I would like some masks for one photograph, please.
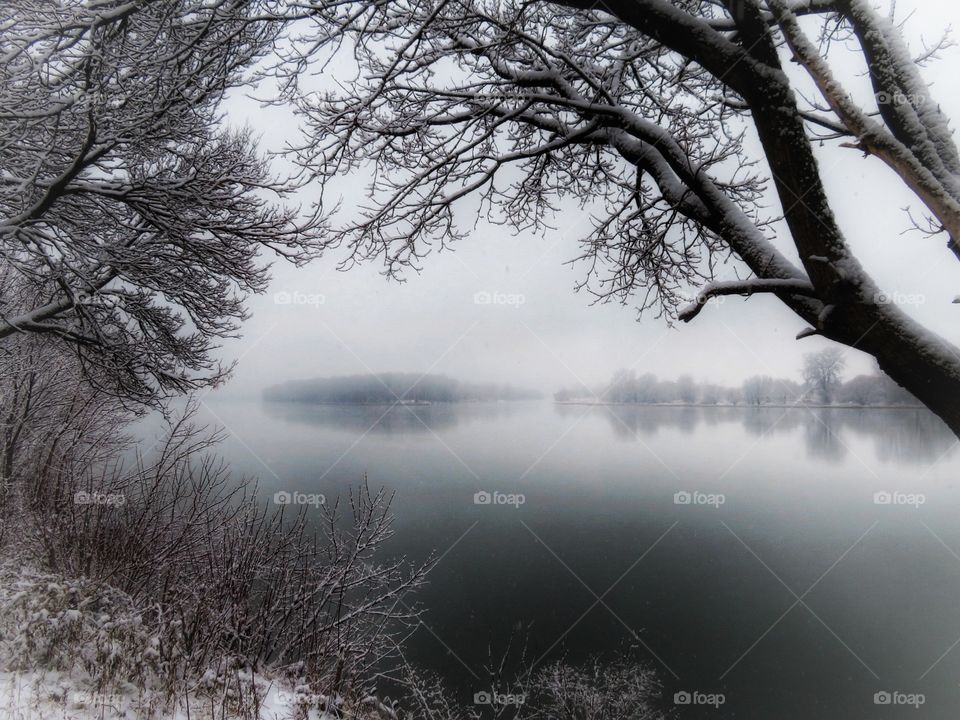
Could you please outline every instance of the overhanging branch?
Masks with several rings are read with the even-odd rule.
[[[695,300],[678,314],[678,318],[686,323],[692,321],[701,311],[706,303],[713,297],[733,295],[749,296],[760,293],[769,293],[799,295],[813,298],[817,297],[815,290],[809,281],[798,279],[761,279],[757,278],[741,281],[732,281],[711,283],[702,288]]]

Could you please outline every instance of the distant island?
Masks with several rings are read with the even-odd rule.
[[[319,378],[287,382],[266,388],[263,393],[264,400],[283,402],[295,402],[319,404],[419,404],[526,400],[540,397],[539,393],[504,384],[490,383],[468,383],[442,375],[423,375],[415,373],[383,373]]]

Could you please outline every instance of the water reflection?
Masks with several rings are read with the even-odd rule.
[[[898,463],[927,463],[952,454],[958,440],[938,418],[926,410],[910,408],[861,408],[707,407],[622,405],[592,406],[572,404],[556,404],[553,411],[561,417],[573,420],[587,414],[603,418],[614,436],[627,442],[669,431],[689,436],[728,424],[739,425],[749,437],[756,439],[794,433],[808,457],[840,463],[851,455],[850,445],[857,440],[870,440],[877,461]],[[385,435],[428,434],[450,429],[466,423],[500,421],[529,412],[533,423],[545,407],[535,402],[470,403],[397,406],[377,405],[336,405],[264,402],[262,406],[268,418],[290,424],[318,427],[348,434],[365,433]]]
[[[367,405],[292,403],[264,401],[263,406],[266,414],[272,419],[294,424],[322,427],[349,433],[396,434],[429,433],[454,427],[462,422],[498,420],[529,408],[530,404],[520,402],[463,403],[441,403],[426,405]]]
[[[960,462],[956,439],[934,416],[919,410],[555,405],[544,401],[396,407],[259,403],[217,408],[238,438],[227,442],[233,467],[262,477],[265,497],[279,489],[295,488],[341,498],[364,475],[396,492],[396,529],[388,553],[415,561],[443,557],[417,598],[426,612],[425,626],[409,640],[406,658],[443,678],[468,704],[476,690],[476,673],[524,627],[533,658],[582,660],[598,653],[615,653],[635,629],[678,677],[663,669],[665,697],[687,687],[716,688],[729,698],[724,710],[677,717],[820,718],[872,718],[877,682],[848,651],[846,645],[892,687],[914,688],[929,695],[923,718],[953,720],[960,705],[960,654],[948,653],[921,683],[918,679],[960,636],[956,604],[960,583],[956,558],[943,547],[960,547],[960,490],[954,482]],[[730,500],[720,508],[679,506],[672,501],[679,486],[725,493]],[[523,492],[528,500],[520,509],[474,505],[475,492],[485,488]],[[918,508],[875,505],[876,490],[895,489],[923,492],[930,500]],[[784,615],[799,593],[815,586],[803,603]],[[753,648],[722,682],[717,680],[749,648]]]
[[[776,434],[800,433],[808,457],[839,462],[850,454],[849,444],[853,438],[865,438],[872,441],[877,459],[882,462],[927,463],[951,452],[958,440],[941,420],[925,409],[903,408],[877,408],[681,407],[618,405],[588,407],[574,404],[556,404],[555,411],[563,417],[578,417],[585,412],[597,414],[606,418],[613,433],[621,439],[630,440],[668,430],[690,435],[701,425],[710,428],[726,423],[738,423],[751,437],[760,438]]]

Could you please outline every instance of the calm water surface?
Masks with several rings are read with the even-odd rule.
[[[960,709],[960,457],[956,439],[928,413],[913,410],[783,409],[557,406],[548,402],[410,407],[335,407],[208,401],[212,421],[225,423],[232,433],[223,450],[238,472],[258,476],[265,495],[280,489],[340,495],[364,476],[395,491],[396,533],[389,550],[415,559],[442,556],[419,600],[426,609],[423,627],[410,639],[409,658],[441,675],[469,703],[491,653],[499,656],[511,637],[526,637],[529,658],[581,660],[630,651],[659,670],[668,707],[679,690],[725,694],[721,708],[686,707],[680,718],[956,718]],[[881,692],[923,693],[922,708],[875,705],[874,694]],[[474,504],[477,491],[524,494],[522,507]],[[723,495],[723,505],[675,504],[676,492]],[[875,493],[900,493],[892,504],[876,504]]]

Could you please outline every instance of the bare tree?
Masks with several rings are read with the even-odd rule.
[[[19,481],[26,489],[25,495],[30,498],[40,497],[48,485],[57,483],[59,477],[75,468],[100,463],[119,452],[125,440],[124,427],[133,417],[121,400],[97,389],[96,383],[87,382],[81,361],[63,345],[52,345],[41,334],[25,333],[12,336],[0,345],[0,442],[0,508],[4,504],[8,490]],[[10,298],[21,287],[8,267],[0,272],[0,286],[3,298]],[[95,368],[85,374],[91,380],[97,372]]]
[[[775,378],[770,392],[772,401],[784,405],[800,403],[804,398],[804,390],[801,384],[793,380],[782,378]]]
[[[678,399],[682,402],[688,404],[695,404],[698,398],[699,391],[692,377],[688,375],[678,377],[677,384]]]
[[[804,359],[803,378],[810,389],[817,393],[824,404],[829,404],[833,402],[835,392],[841,383],[841,376],[845,363],[843,354],[838,348],[829,348],[822,351],[805,355]]]
[[[878,375],[859,375],[844,383],[837,391],[842,401],[856,405],[865,406],[877,403],[882,397],[882,390],[883,378]]]
[[[297,263],[310,257],[313,223],[298,224],[297,213],[267,200],[288,188],[271,178],[249,132],[223,129],[217,106],[227,91],[245,82],[244,69],[270,48],[276,32],[273,23],[264,20],[258,3],[241,0],[79,3],[71,0],[13,0],[4,3],[0,25],[0,262],[15,273],[20,291],[0,300],[0,340],[22,333],[40,333],[70,342],[86,366],[100,369],[91,375],[115,393],[142,402],[217,382],[227,370],[210,357],[217,339],[231,335],[244,315],[243,296],[266,288],[267,268],[256,256],[265,248]]]
[[[390,276],[418,263],[433,248],[450,244],[467,234],[454,220],[461,204],[514,229],[543,228],[562,203],[577,203],[595,218],[579,258],[587,267],[586,285],[603,299],[637,299],[640,309],[691,321],[715,295],[773,293],[809,326],[798,337],[820,335],[874,355],[885,372],[916,395],[960,434],[960,352],[890,303],[850,249],[822,180],[813,144],[840,145],[878,158],[897,174],[929,212],[928,230],[945,234],[960,257],[960,158],[943,115],[934,103],[897,27],[862,0],[544,0],[534,2],[471,0],[346,0],[297,4],[298,17],[306,17],[278,69],[312,136],[295,157],[323,187],[347,170],[369,168],[373,181],[359,217],[340,220],[325,245],[349,248],[347,263],[378,257]],[[827,51],[843,40],[868,66],[877,98],[855,99],[830,63]],[[341,49],[354,55],[359,68],[355,80],[323,94],[300,84],[307,71]],[[809,99],[784,67],[786,58],[796,61],[814,81],[821,97]],[[715,264],[732,255],[744,279],[715,283]],[[771,177],[780,207],[766,215],[759,201]],[[774,234],[790,239],[800,260],[798,266],[776,247]],[[700,289],[693,306],[680,307],[691,285]],[[749,152],[756,138],[762,153]]]
[[[599,392],[597,396],[605,401],[614,402],[641,402],[643,398],[639,397],[638,383],[635,370],[621,369],[615,372],[613,377],[608,385]]]
[[[724,389],[722,386],[712,383],[705,383],[700,390],[700,396],[702,404],[707,405],[717,405],[723,397],[724,393]]]
[[[747,404],[754,405],[768,404],[771,400],[774,379],[768,376],[755,376],[748,379],[744,382],[742,387],[744,400]]]

